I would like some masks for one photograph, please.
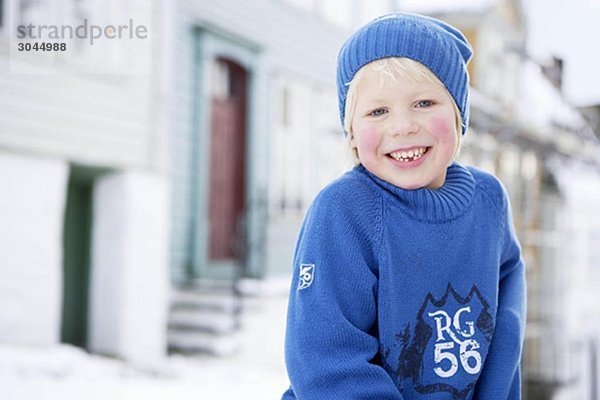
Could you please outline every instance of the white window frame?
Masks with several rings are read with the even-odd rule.
[[[272,215],[280,217],[298,217],[303,215],[310,197],[310,173],[312,158],[310,151],[311,147],[311,129],[313,124],[312,101],[312,88],[308,83],[299,79],[285,76],[275,79],[276,99],[273,126],[273,138],[271,156],[271,169],[270,209]],[[284,100],[284,91],[288,92],[288,99]],[[283,117],[284,113],[287,113],[287,119],[284,124]],[[289,107],[288,111],[282,108]]]

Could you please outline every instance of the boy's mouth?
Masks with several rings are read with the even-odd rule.
[[[413,161],[422,157],[429,149],[429,147],[419,147],[409,150],[400,150],[388,153],[387,156],[392,158],[398,161],[407,162]]]

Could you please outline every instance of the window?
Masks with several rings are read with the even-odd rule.
[[[539,199],[541,190],[540,185],[541,177],[540,162],[535,152],[531,151],[526,151],[522,154],[520,167],[521,179],[521,191],[522,195],[519,213],[521,220],[521,227],[527,231],[534,229],[536,222],[539,217]]]
[[[592,285],[600,286],[600,224],[596,224],[596,226],[592,225],[590,228],[589,237],[589,253],[588,264],[591,270],[591,281]]]
[[[284,85],[281,89],[281,106],[280,117],[281,115],[280,122],[282,127],[286,127],[290,126],[290,96],[291,96],[289,87]]]
[[[231,93],[231,81],[229,65],[227,63],[220,60],[216,60],[212,65],[213,71],[212,70],[211,89],[212,95],[215,99],[223,100],[229,97]]]
[[[150,71],[151,55],[151,19],[152,7],[145,7],[139,2],[112,0],[65,0],[64,12],[60,15],[64,24],[79,27],[88,23],[88,35],[84,38],[74,37],[67,45],[74,50],[78,57],[69,57],[68,60],[75,68],[79,68],[87,72],[118,74],[123,73],[127,74],[146,73]],[[89,32],[94,24],[104,32],[101,37],[94,40]]]
[[[311,89],[306,83],[293,79],[282,78],[277,81],[276,88],[277,105],[272,152],[272,184],[270,197],[271,211],[281,215],[301,215],[309,199],[309,180],[312,160],[309,152],[312,120]]]
[[[289,77],[278,79],[275,86],[276,94],[274,103],[277,108],[274,114],[274,133],[271,150],[270,205],[270,211],[274,216],[301,217],[314,197],[324,186],[340,176],[352,166],[352,156],[346,145],[346,138],[343,134],[338,115],[336,90],[312,83]]]
[[[123,7],[117,8],[114,1],[101,2],[97,0],[70,0],[67,4],[64,23],[76,27],[84,24],[95,25],[102,27],[109,25],[115,25],[122,24],[125,19]],[[106,69],[110,70],[117,66],[119,57],[119,53],[124,42],[123,40],[98,40],[91,44],[89,38],[82,39],[74,38],[70,44],[77,52],[79,56],[79,60],[88,67],[92,65],[97,68]]]

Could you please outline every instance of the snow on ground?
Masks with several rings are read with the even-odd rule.
[[[171,399],[184,400],[189,399],[200,400],[257,399],[261,400],[278,399],[288,384],[283,358],[283,342],[286,298],[282,296],[272,296],[260,300],[260,306],[245,316],[242,348],[237,354],[224,358],[205,356],[188,357],[176,355],[169,356],[158,368],[148,369],[137,367],[115,359],[89,354],[78,348],[66,345],[58,345],[44,348],[19,346],[0,343],[0,399],[5,400],[68,400],[73,399],[100,400]]]

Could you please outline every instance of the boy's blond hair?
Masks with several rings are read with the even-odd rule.
[[[456,159],[460,150],[463,127],[460,110],[453,99],[451,95],[439,79],[426,67],[420,63],[408,58],[402,57],[391,57],[373,61],[359,69],[348,85],[348,90],[345,105],[343,126],[347,134],[347,144],[352,154],[354,165],[360,164],[356,148],[351,144],[354,135],[351,124],[354,114],[358,89],[358,85],[366,69],[380,73],[382,87],[389,82],[395,82],[397,78],[408,79],[417,82],[429,81],[439,85],[446,91],[451,99],[456,119],[456,126],[457,144],[454,155],[452,159]]]

